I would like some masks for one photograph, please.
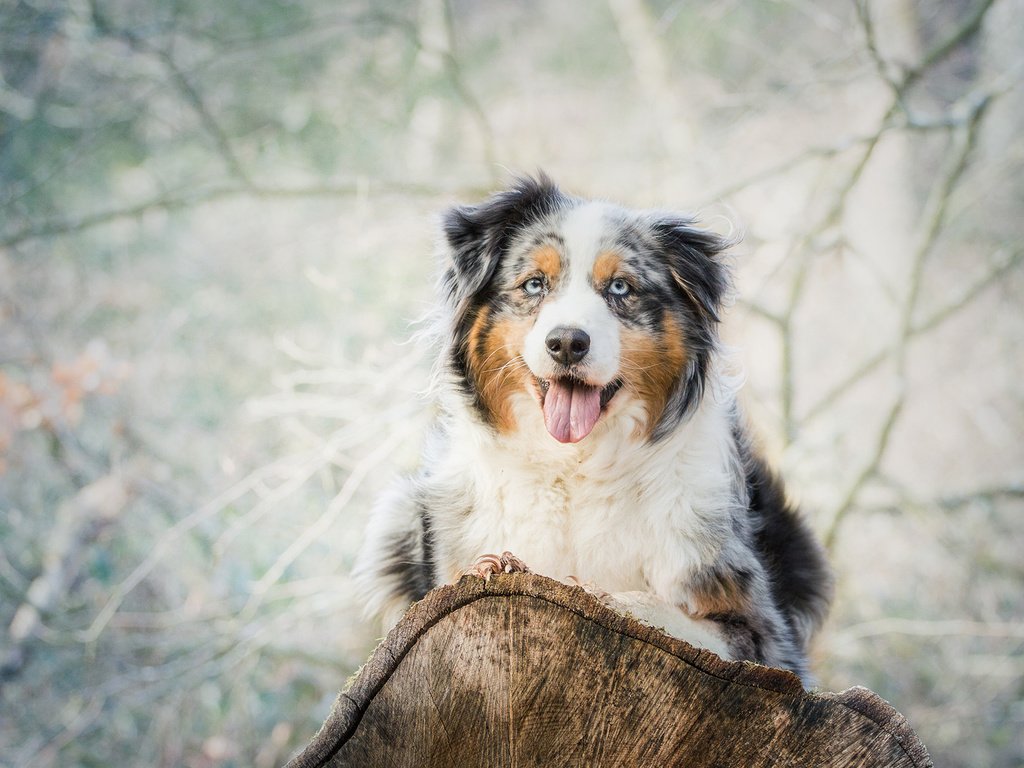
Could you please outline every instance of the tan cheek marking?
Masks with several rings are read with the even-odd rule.
[[[617,254],[612,252],[601,252],[595,261],[592,273],[592,281],[593,285],[596,289],[600,289],[610,281],[618,273],[622,263],[621,257]]]
[[[561,258],[557,250],[553,246],[547,245],[536,250],[532,255],[534,264],[536,269],[544,273],[549,279],[549,281],[553,283],[559,275],[561,270]]]
[[[469,365],[479,397],[493,424],[500,432],[512,431],[516,427],[512,404],[512,395],[525,390],[527,385],[528,370],[521,357],[524,340],[530,325],[529,321],[516,319],[500,320],[487,329],[487,313],[482,313],[474,323],[469,335]]]
[[[687,354],[682,332],[675,320],[666,312],[663,318],[663,329],[660,339],[645,331],[624,330],[622,334],[622,376],[625,385],[636,397],[645,402],[648,418],[646,429],[648,435],[652,432],[666,405],[673,387],[683,372],[687,359]]]

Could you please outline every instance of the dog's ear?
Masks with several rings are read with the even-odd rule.
[[[717,323],[722,304],[729,292],[731,283],[729,270],[720,255],[733,245],[734,241],[697,227],[692,219],[679,216],[667,216],[657,219],[653,224],[654,232],[667,261],[667,265],[673,280],[693,308],[709,323]]]
[[[477,206],[460,206],[447,210],[443,218],[443,230],[449,249],[450,262],[445,274],[445,282],[450,298],[468,298],[476,294],[490,279],[496,270],[501,251],[494,246],[494,239],[501,226],[493,223],[501,214],[500,208],[489,201]]]
[[[718,325],[721,307],[730,290],[730,274],[721,254],[732,245],[731,241],[696,226],[693,220],[680,216],[658,216],[652,223],[652,228],[667,269],[685,304],[688,316],[684,331],[689,354],[686,369],[681,377],[671,400],[653,432],[654,440],[670,433],[674,426],[700,402],[713,365],[713,357],[718,344]]]
[[[444,281],[451,300],[466,301],[481,292],[490,282],[510,241],[519,230],[561,206],[567,200],[549,178],[541,172],[536,179],[527,177],[519,178],[506,190],[475,206],[461,206],[450,209],[443,216],[443,232],[449,247],[451,261],[446,271]]]

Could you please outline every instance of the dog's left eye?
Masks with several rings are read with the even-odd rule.
[[[607,290],[610,295],[621,298],[626,296],[632,291],[630,284],[625,280],[621,278],[616,278],[609,283]]]
[[[545,287],[545,283],[543,279],[538,277],[533,277],[524,282],[521,289],[528,295],[533,296],[537,296],[544,292]]]

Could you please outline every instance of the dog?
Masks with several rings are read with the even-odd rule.
[[[807,643],[826,616],[833,584],[824,551],[796,509],[788,503],[782,482],[755,449],[736,401],[739,377],[731,375],[718,335],[720,311],[732,288],[724,254],[731,243],[682,215],[625,208],[564,193],[544,174],[520,178],[479,205],[454,207],[442,217],[445,259],[439,311],[431,326],[439,353],[433,378],[441,415],[427,440],[421,470],[399,482],[374,509],[355,571],[371,612],[395,621],[402,610],[434,587],[464,575],[526,569],[595,587],[610,604],[727,659],[743,659],[790,670],[808,683]]]

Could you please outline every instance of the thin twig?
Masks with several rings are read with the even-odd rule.
[[[899,80],[893,76],[893,64],[886,60],[879,49],[875,32],[875,25],[868,6],[870,0],[858,0],[855,4],[858,18],[865,37],[865,45],[880,78],[887,83],[897,97],[900,97],[904,86],[901,80],[905,80],[905,76]]]
[[[895,424],[903,408],[906,396],[906,366],[907,350],[913,328],[913,319],[923,283],[924,269],[945,222],[949,201],[967,166],[968,159],[975,145],[979,129],[989,101],[983,100],[978,103],[969,118],[967,125],[954,135],[954,143],[958,144],[923,210],[919,243],[914,252],[909,285],[901,315],[899,336],[894,352],[899,385],[897,395],[884,422],[872,455],[847,490],[833,514],[824,538],[827,547],[833,548],[840,527],[844,519],[856,505],[861,491],[877,473],[887,451]]]
[[[773,312],[757,302],[742,298],[737,301],[737,304],[751,314],[761,318],[777,328],[782,329],[785,323],[784,317]]]
[[[810,249],[813,233],[825,230],[838,224],[850,195],[863,174],[890,122],[898,107],[894,99],[875,133],[867,138],[862,154],[838,190],[832,204],[814,227],[810,228],[793,249],[799,256],[799,263],[791,284],[785,311],[780,317],[782,385],[781,383],[783,433],[787,443],[791,443],[797,439],[798,425],[795,415],[796,389],[794,323],[796,314],[802,301],[811,266]]]
[[[237,154],[227,133],[221,126],[196,88],[172,59],[169,53],[160,50],[156,55],[170,74],[172,80],[196,113],[206,131],[213,139],[220,155],[230,174],[246,189],[254,186],[249,173],[245,168]]]
[[[848,488],[843,498],[832,514],[831,521],[824,536],[825,545],[829,550],[833,550],[840,525],[850,511],[856,506],[860,493],[870,480],[874,478],[883,460],[890,441],[893,429],[903,408],[905,400],[905,392],[901,389],[891,406],[877,438],[871,457]]]
[[[250,197],[256,199],[287,199],[353,197],[365,194],[368,190],[377,194],[393,194],[418,197],[480,196],[485,190],[475,187],[450,187],[408,182],[375,181],[371,183],[361,180],[346,182],[290,186],[254,185],[250,186],[224,185],[177,195],[162,194],[127,207],[89,214],[73,220],[52,220],[29,226],[0,238],[0,248],[12,248],[34,240],[62,235],[77,234],[104,225],[126,220],[137,219],[156,211],[174,211],[191,208],[204,203],[229,199]]]
[[[1020,639],[1024,638],[1024,622],[987,622],[958,619],[929,620],[923,619],[885,618],[858,623],[841,629],[836,632],[833,639],[836,644],[848,643],[868,638],[898,634],[922,637],[939,637],[952,636]]]
[[[967,493],[955,494],[941,497],[933,501],[935,505],[945,509],[957,509],[978,502],[986,502],[990,503],[998,500],[1013,499],[1024,499],[1024,484],[1012,484],[1003,486],[984,487]]]
[[[959,47],[980,31],[986,15],[996,0],[981,0],[960,26],[926,53],[919,64],[906,74],[903,86],[904,91],[925,73],[929,69],[952,54]]]
[[[965,308],[1024,261],[1024,250],[1020,250],[1008,259],[974,282],[962,295],[935,311],[925,319],[912,326],[908,335],[908,340],[914,340],[937,328]],[[801,427],[805,427],[828,411],[834,404],[858,384],[877,370],[883,363],[892,358],[896,348],[894,344],[878,351],[863,361],[813,404],[800,419]]]
[[[248,621],[260,606],[268,589],[282,577],[286,569],[310,546],[328,531],[340,515],[372,469],[376,467],[420,426],[416,422],[396,431],[383,441],[362,460],[355,465],[338,493],[318,519],[304,530],[278,558],[253,587],[250,597],[240,614],[241,621]]]
[[[295,460],[292,456],[277,461],[252,473],[182,519],[165,532],[150,549],[148,554],[131,573],[112,590],[106,602],[87,629],[76,633],[76,639],[84,643],[92,643],[98,639],[124,600],[172,550],[174,545],[187,533],[214,515],[218,514],[225,507],[253,490],[266,478],[273,476]]]
[[[730,197],[748,188],[782,175],[810,161],[837,157],[860,145],[876,141],[876,135],[850,137],[829,145],[809,148],[798,153],[787,159],[751,174],[725,186],[718,188],[707,197],[703,205],[697,206],[699,208],[706,207],[716,202]]]

